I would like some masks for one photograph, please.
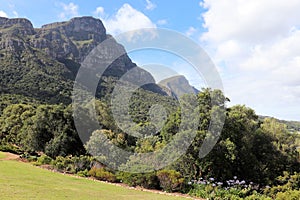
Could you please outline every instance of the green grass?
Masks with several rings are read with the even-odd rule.
[[[33,166],[30,164],[14,161],[8,161],[0,160],[0,200],[15,200],[51,199],[55,200],[66,199],[78,199],[82,200],[86,199],[89,200],[93,199],[110,200],[138,200],[142,199],[161,200],[174,200],[185,199],[180,197],[169,196],[147,192],[132,190],[122,187],[81,178],[74,177],[56,173]],[[0,153],[1,157],[4,153]]]
[[[0,153],[0,159],[6,158],[5,157],[5,153],[1,152]]]

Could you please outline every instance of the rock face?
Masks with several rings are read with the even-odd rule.
[[[180,98],[182,95],[187,94],[196,94],[200,92],[195,88],[189,84],[188,80],[183,76],[181,75],[177,75],[179,76],[174,76],[163,80],[159,82],[159,86],[160,84],[163,88],[167,88],[165,89],[169,96],[173,96],[177,98]]]
[[[54,23],[45,25],[38,29],[34,29],[30,21],[26,19],[17,18],[15,19],[0,18],[0,34],[1,38],[0,43],[0,49],[4,49],[14,51],[19,50],[23,50],[27,48],[33,48],[38,49],[55,59],[71,59],[80,63],[94,47],[106,39],[106,30],[101,21],[91,17],[72,18],[71,21]]]
[[[57,59],[65,59],[67,58],[75,60],[77,62],[82,62],[88,53],[97,45],[106,39],[106,30],[101,21],[97,19],[90,17],[82,17],[80,18],[74,18],[67,22],[62,22],[45,25],[40,29],[36,29],[36,34],[34,38],[30,41],[34,47],[40,49],[44,50],[47,54]]]
[[[29,35],[33,35],[35,32],[31,22],[28,20],[23,18],[19,18],[11,19],[0,17],[0,26],[1,30],[4,29],[11,29],[11,30],[14,34]]]
[[[16,51],[18,52],[25,49],[25,44],[22,40],[21,38],[25,36],[30,36],[36,33],[30,21],[26,19],[21,18],[11,19],[0,17],[0,49],[4,49],[12,51]]]
[[[87,56],[95,47],[108,38],[111,39],[111,45],[106,49],[101,50],[101,58],[97,62],[104,63],[109,60],[110,54],[116,51],[124,52],[124,54],[112,62],[104,75],[109,78],[103,78],[105,83],[100,84],[98,95],[109,92],[108,88],[112,88],[112,83],[129,71],[134,68],[138,69],[132,78],[139,82],[143,82],[143,79],[154,84],[154,80],[150,73],[136,66],[127,55],[124,47],[116,42],[111,36],[106,34],[106,30],[101,21],[101,20],[90,17],[80,17],[74,18],[69,21],[53,23],[45,25],[40,28],[33,28],[32,24],[29,20],[20,18],[15,19],[11,19],[0,17],[0,92],[20,94],[44,100],[53,103],[61,102],[66,103],[70,103],[73,84],[77,72],[82,63]],[[157,85],[152,85],[149,90],[161,91]]]

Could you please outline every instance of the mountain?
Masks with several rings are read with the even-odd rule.
[[[34,28],[29,20],[21,18],[11,19],[0,17],[0,94],[16,94],[34,98],[40,101],[48,103],[62,103],[69,104],[71,101],[71,94],[76,74],[82,63],[89,53],[103,41],[109,39],[111,44],[108,49],[101,50],[101,59],[97,61],[102,64],[109,60],[110,54],[118,51],[123,53],[121,56],[113,61],[105,72],[98,86],[97,93],[99,97],[111,92],[113,83],[130,70],[135,69],[135,73],[132,79],[141,82],[146,80],[149,84],[144,89],[160,94],[167,95],[155,82],[150,73],[136,66],[127,55],[124,47],[116,42],[113,37],[107,34],[104,26],[101,20],[90,17],[79,17],[63,22],[58,22],[45,25],[40,28]],[[91,73],[95,77],[91,77],[91,80],[97,80],[97,73]]]
[[[178,98],[183,95],[186,94],[195,94],[199,93],[199,90],[189,84],[188,80],[183,76],[181,75],[177,75],[179,76],[175,76],[168,78],[167,78],[159,82],[159,85],[166,89],[166,92],[171,96]]]

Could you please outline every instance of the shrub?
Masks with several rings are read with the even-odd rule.
[[[82,171],[78,171],[77,174],[78,176],[83,177],[88,177],[89,175],[89,171],[86,169]]]
[[[223,182],[219,182],[213,178],[210,178],[206,180],[201,178],[200,177],[199,181],[194,180],[189,183],[191,183],[193,187],[190,191],[189,193],[190,195],[208,199],[221,200],[240,200],[244,199],[251,200],[270,200],[272,199],[264,195],[258,194],[254,188],[257,186],[251,182],[249,183],[243,180],[241,181],[236,178],[238,177],[235,177],[231,180],[226,181],[224,185],[223,186]]]
[[[54,159],[52,163],[51,163],[55,169],[59,171],[75,173],[74,167],[73,164],[71,157],[67,157],[57,156],[55,160]]]
[[[43,165],[49,165],[51,163],[52,159],[51,157],[50,159],[50,157],[46,155],[44,155],[40,156],[37,160],[37,163]]]
[[[20,155],[21,160],[22,159],[25,159],[29,162],[37,162],[38,157],[37,154],[31,154],[27,152],[24,152],[24,153]]]
[[[91,166],[92,158],[88,156],[78,156],[80,157],[74,156],[76,157],[71,157],[71,162],[74,167],[73,167],[75,171],[75,173],[80,172],[78,171],[90,170]]]
[[[174,170],[162,170],[157,172],[157,176],[159,180],[160,185],[164,191],[171,192],[176,191],[174,190],[179,189],[184,180],[179,172],[178,172]]]
[[[299,200],[300,198],[300,191],[298,190],[289,190],[285,192],[279,192],[276,196],[276,200]]]
[[[27,161],[30,162],[37,162],[38,157],[36,156],[29,156],[28,158],[27,156]]]
[[[244,189],[234,188],[223,188],[219,186],[213,187],[211,183],[206,185],[202,184],[195,184],[194,187],[189,193],[191,196],[195,196],[207,199],[216,200],[244,200],[242,199],[251,200],[270,200],[272,199],[264,195],[259,194],[255,192],[253,192],[250,196],[249,191],[249,189],[245,188]]]
[[[137,173],[120,172],[117,176],[120,181],[128,185],[133,187],[138,186],[149,189],[158,189],[159,187],[159,182],[158,178],[155,173],[156,172],[146,173]]]
[[[113,173],[108,171],[103,168],[97,168],[93,167],[88,173],[88,175],[93,177],[99,180],[111,182],[116,182],[116,177]]]
[[[20,154],[24,153],[24,151],[18,147],[14,145],[10,144],[0,144],[0,151],[7,152],[20,155]]]
[[[277,194],[280,194],[280,198],[283,195],[285,195],[294,190],[299,190],[300,184],[300,173],[295,172],[292,174],[289,173],[284,171],[283,176],[276,177],[279,184],[270,188],[270,187],[264,189],[264,193],[269,196],[273,198],[277,197]]]

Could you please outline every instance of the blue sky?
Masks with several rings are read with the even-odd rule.
[[[91,16],[97,16],[95,13],[97,7],[103,7],[107,17],[110,17],[116,13],[124,4],[128,4],[135,9],[143,13],[155,23],[164,23],[159,27],[164,27],[180,31],[184,31],[194,24],[201,24],[201,13],[203,9],[199,5],[199,1],[192,0],[187,3],[183,1],[179,1],[175,3],[172,1],[156,1],[136,0],[115,0],[109,1],[105,0],[87,1],[80,1],[76,0],[72,1],[59,0],[29,0],[25,1],[19,0],[0,0],[0,9],[6,13],[10,17],[16,17],[16,16],[29,18],[33,23],[35,27],[40,27],[41,25],[55,21],[62,21],[74,16],[80,16],[84,15]],[[73,3],[77,7],[73,13],[70,11]],[[69,12],[64,11],[64,5],[70,8]],[[60,15],[65,12],[65,17]]]
[[[244,104],[255,109],[258,114],[274,116],[283,119],[300,120],[300,19],[300,0],[263,0],[239,0],[201,0],[178,1],[162,0],[107,0],[85,1],[73,0],[69,1],[63,0],[0,0],[0,16],[7,17],[25,17],[31,20],[35,27],[56,21],[64,21],[76,16],[94,16],[102,19],[109,33],[113,35],[138,28],[165,28],[177,31],[189,37],[203,47],[213,60],[221,75],[226,95],[231,99],[231,104]],[[155,58],[159,57],[162,64],[171,66],[176,72],[184,74],[185,69],[189,68],[182,60],[168,55],[161,56],[159,52],[154,56],[144,56],[149,54],[134,53],[130,54],[131,58],[139,64],[153,62]],[[193,72],[188,69],[186,73],[191,83],[197,84],[197,78],[193,77]]]

